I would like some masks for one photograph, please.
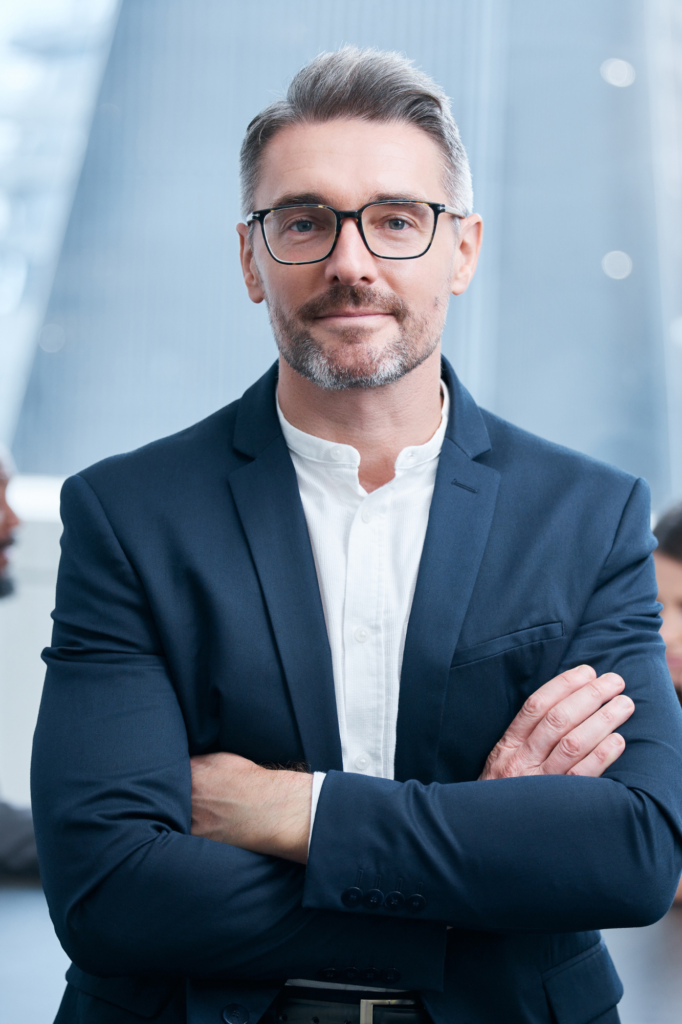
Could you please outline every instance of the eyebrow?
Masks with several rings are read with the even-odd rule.
[[[332,205],[320,194],[312,192],[300,193],[289,192],[278,196],[268,209],[279,206],[300,205],[308,204],[328,206]],[[422,202],[426,201],[416,194],[408,191],[397,193],[376,193],[367,199],[363,206],[367,203],[385,201],[409,201]]]

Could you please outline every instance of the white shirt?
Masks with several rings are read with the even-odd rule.
[[[400,452],[395,463],[395,476],[390,482],[368,494],[359,482],[360,453],[352,446],[330,442],[297,429],[284,418],[277,400],[277,415],[294,464],[315,563],[331,651],[337,711],[344,771],[393,779],[400,680],[405,639],[426,530],[440,452],[448,418],[449,398],[446,386],[441,383],[443,398],[441,424],[431,439],[423,445],[407,447]],[[356,990],[359,986],[292,978],[287,985]],[[325,773],[315,772],[313,781],[310,834]]]
[[[297,429],[285,419],[277,403],[278,416],[295,468],[312,547],[330,645],[344,771],[393,779],[400,680],[405,638],[427,525],[440,451],[448,419],[449,399],[444,383],[441,425],[426,444],[404,448],[396,458],[394,479],[368,494],[359,482],[360,453],[352,446],[330,442]],[[325,773],[315,773],[311,826]]]

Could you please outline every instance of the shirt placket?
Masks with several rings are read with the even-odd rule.
[[[366,496],[357,510],[349,535],[344,616],[345,679],[347,735],[353,739],[349,745],[347,770],[378,776],[384,774],[384,728],[386,681],[383,611],[385,602],[387,506],[389,487]]]

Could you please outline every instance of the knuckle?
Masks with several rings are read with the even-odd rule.
[[[510,778],[517,777],[523,774],[523,771],[519,764],[514,760],[510,760],[500,767],[498,771],[498,778]]]
[[[525,702],[522,708],[522,712],[533,720],[541,718],[544,713],[544,704],[541,697],[536,694],[531,694]]]
[[[574,734],[568,734],[567,736],[563,737],[558,746],[559,752],[569,758],[573,758],[579,755],[581,751],[581,744],[578,737]]]
[[[545,717],[545,721],[552,730],[557,731],[563,730],[568,724],[568,717],[564,709],[562,709],[560,705],[556,705],[550,708]]]
[[[493,751],[493,755],[497,757],[501,757],[506,753],[511,753],[515,752],[519,744],[505,734],[500,740]]]

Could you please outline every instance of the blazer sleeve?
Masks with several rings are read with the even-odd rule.
[[[647,485],[637,480],[623,510],[610,550],[559,671],[584,662],[600,672],[617,671],[623,676],[637,710],[620,730],[627,742],[624,754],[601,779],[553,776],[424,785],[414,781],[401,783],[330,771],[322,787],[313,828],[304,896],[304,906],[343,910],[342,894],[361,870],[364,878],[402,878],[402,894],[418,896],[392,911],[393,915],[433,917],[463,928],[568,931],[649,924],[663,915],[672,902],[682,864],[680,840],[682,817],[682,716],[666,665],[664,643],[660,640]],[[368,915],[362,904],[345,912]]]
[[[445,945],[445,926],[427,921],[354,920],[334,911],[303,909],[304,867],[190,835],[191,781],[186,728],[142,584],[121,547],[93,490],[82,477],[73,477],[65,484],[62,496],[63,535],[52,646],[44,652],[47,674],[35,737],[32,770],[32,798],[42,877],[55,929],[66,952],[83,971],[100,976],[153,975],[262,979],[297,977],[313,978],[326,967],[389,968],[409,988],[441,988]]]

